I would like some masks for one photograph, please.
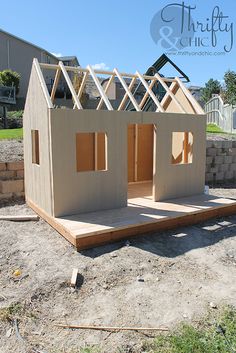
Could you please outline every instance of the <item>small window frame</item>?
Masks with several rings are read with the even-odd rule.
[[[76,170],[78,173],[85,172],[106,172],[108,169],[107,146],[108,142],[107,133],[103,131],[84,132],[78,131],[76,134]],[[81,150],[81,154],[79,153]]]
[[[40,146],[39,141],[40,137],[39,134],[39,130],[31,130],[31,135],[32,153],[32,164],[38,165],[39,167],[40,163]]]
[[[193,162],[193,154],[194,136],[192,132],[190,131],[173,131],[171,134],[171,164],[175,166],[178,165],[191,165]],[[176,150],[178,150],[178,154],[176,157]],[[182,136],[180,135],[183,134]]]

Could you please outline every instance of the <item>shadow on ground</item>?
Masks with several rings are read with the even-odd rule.
[[[80,252],[85,256],[95,258],[107,253],[113,252],[124,246],[132,246],[162,257],[174,258],[178,256],[186,253],[194,249],[204,248],[215,244],[224,239],[234,237],[236,234],[236,216],[232,216],[212,220],[193,226],[183,227],[170,231],[150,234],[146,234],[132,238],[115,243],[102,246]]]

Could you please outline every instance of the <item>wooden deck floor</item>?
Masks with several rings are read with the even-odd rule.
[[[211,218],[236,213],[236,200],[225,199],[207,195],[200,195],[184,198],[171,200],[164,202],[154,202],[152,199],[152,182],[148,183],[132,184],[129,187],[129,197],[128,207],[117,209],[108,210],[57,218],[50,217],[42,212],[29,201],[29,205],[38,213],[50,224],[79,249],[83,249],[129,237],[135,235],[156,231],[160,231],[199,222]]]

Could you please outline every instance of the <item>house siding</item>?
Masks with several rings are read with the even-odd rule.
[[[0,30],[0,71],[10,69],[17,72],[21,75],[20,84],[20,90],[18,96],[20,98],[24,98],[26,97],[33,58],[37,58],[41,62],[48,63],[49,60],[51,64],[55,64],[59,61],[52,55],[51,55],[42,49],[38,48],[33,45],[4,32]],[[46,73],[46,83],[50,83],[53,77],[53,73]]]

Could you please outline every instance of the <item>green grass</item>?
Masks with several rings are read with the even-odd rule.
[[[0,308],[0,321],[12,321],[13,319],[14,318],[22,313],[23,309],[23,308],[22,304],[17,302],[18,303],[14,303],[7,307]]]
[[[232,308],[227,308],[215,318],[207,318],[196,327],[192,326],[193,325],[182,324],[179,328],[167,335],[158,335],[152,343],[146,343],[143,348],[143,352],[150,353],[231,353],[236,352],[236,310]],[[222,327],[225,333],[225,337],[220,331],[219,327]]]
[[[208,124],[207,126],[207,130],[205,130],[209,133],[224,133],[224,132],[221,128],[214,124]]]
[[[3,139],[22,139],[23,137],[23,128],[20,128],[16,129],[1,129],[0,132],[0,140]]]

